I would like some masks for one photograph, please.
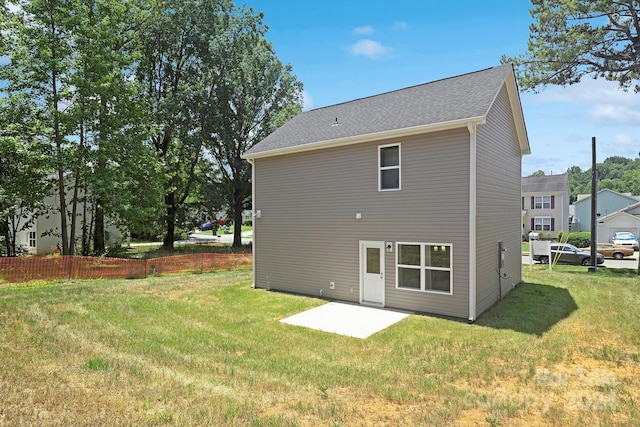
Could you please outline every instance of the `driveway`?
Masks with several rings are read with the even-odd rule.
[[[638,254],[637,250],[632,257],[628,257],[621,260],[615,260],[611,258],[605,258],[604,264],[600,264],[599,267],[616,268],[621,268],[638,269]],[[522,263],[528,265],[530,263],[528,254],[522,254]],[[538,264],[535,260],[533,264]]]
[[[175,242],[180,244],[195,243],[209,243],[216,242],[229,243],[229,244],[233,243],[233,234],[225,234],[214,236],[211,234],[198,234],[194,233],[189,235],[189,240]],[[245,245],[250,244],[252,240],[252,231],[242,232],[242,244]]]

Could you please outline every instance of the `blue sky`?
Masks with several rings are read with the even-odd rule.
[[[529,14],[530,2],[523,0],[460,0],[453,2],[426,0],[363,1],[335,0],[316,1],[302,0],[246,0],[246,5],[264,13],[264,22],[270,27],[267,35],[281,60],[292,65],[294,73],[304,85],[305,109],[317,108],[499,65],[502,54],[514,56],[525,52],[532,19]],[[640,94],[622,92],[615,83],[587,78],[579,84],[565,88],[550,86],[538,93],[520,93],[532,154],[523,157],[523,177],[541,169],[547,174],[563,173],[571,166],[591,168],[591,137],[597,137],[597,158],[599,162],[613,155],[636,159],[640,151]]]

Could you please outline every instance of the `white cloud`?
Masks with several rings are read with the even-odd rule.
[[[303,110],[307,111],[312,109],[315,108],[315,102],[311,96],[308,92],[303,90],[302,97],[303,95]]]
[[[388,56],[392,50],[389,48],[384,46],[379,42],[368,39],[363,39],[350,46],[349,50],[353,54],[357,56],[365,56],[374,59],[379,59]]]
[[[602,122],[610,124],[614,124],[632,126],[640,126],[640,111],[625,105],[604,103],[595,105],[588,111],[588,117],[592,120],[598,122]]]
[[[565,87],[551,87],[534,96],[536,102],[547,104],[559,104],[575,108],[578,114],[580,108],[584,108],[587,119],[595,123],[614,125],[640,126],[640,95],[635,93],[631,90],[626,92],[619,88],[618,83],[604,80],[585,79],[580,83]]]
[[[373,33],[374,32],[374,28],[371,26],[359,26],[361,27],[356,27],[353,31],[353,33],[360,35],[368,35]]]
[[[392,29],[395,30],[404,30],[408,28],[408,23],[403,21],[394,21],[392,25]]]
[[[639,153],[640,147],[640,142],[636,136],[625,134],[616,134],[612,136],[610,140],[607,138],[598,140],[599,146],[602,150],[601,151],[608,157],[615,155],[633,159],[640,155]]]

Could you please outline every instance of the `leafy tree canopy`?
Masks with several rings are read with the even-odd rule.
[[[621,193],[629,193],[633,195],[640,195],[640,158],[636,159],[630,159],[618,156],[614,156],[608,158],[601,163],[596,164],[599,179],[598,186],[598,190],[609,189]],[[578,194],[591,194],[591,168],[583,170],[577,166],[572,166],[566,170],[570,180],[571,202],[575,201]]]
[[[531,24],[527,53],[514,58],[502,57],[502,63],[513,63],[516,67],[521,87],[526,90],[534,90],[543,88],[547,85],[568,85],[577,83],[586,75],[618,82],[621,88],[626,90],[633,87],[636,92],[640,92],[640,2],[636,0],[531,0],[533,7],[530,11],[535,23]]]

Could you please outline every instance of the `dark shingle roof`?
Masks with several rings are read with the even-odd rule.
[[[509,74],[513,72],[511,64],[496,67],[356,100],[301,113],[261,141],[245,153],[248,158],[260,153],[282,150],[322,142],[411,128],[485,117]]]
[[[521,183],[522,189],[522,193],[549,193],[569,191],[569,177],[566,173],[564,174],[556,175],[523,177]]]

